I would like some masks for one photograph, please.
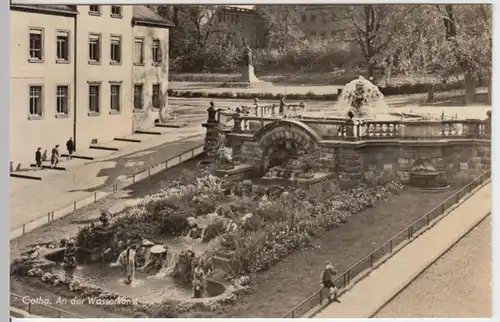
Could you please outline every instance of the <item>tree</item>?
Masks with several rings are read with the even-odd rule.
[[[256,5],[255,8],[256,12],[263,21],[264,29],[264,33],[266,40],[266,45],[272,48],[277,48],[284,51],[288,46],[295,44],[304,38],[304,34],[299,24],[302,14],[304,10],[303,6],[295,5]]]
[[[348,40],[355,42],[359,47],[363,54],[368,73],[368,77],[375,77],[375,69],[379,64],[378,60],[385,60],[386,56],[385,53],[392,43],[401,33],[400,29],[403,22],[411,13],[414,9],[414,6],[402,5],[386,5],[364,4],[362,5],[352,5],[344,6],[345,19],[351,26],[351,28],[342,28]]]
[[[395,37],[383,58],[377,61],[382,65],[389,66],[400,72],[424,75],[437,71],[446,78],[450,76],[464,77],[465,91],[465,102],[469,103],[474,100],[476,83],[477,78],[486,70],[487,74],[491,76],[491,51],[492,45],[491,26],[491,5],[450,5],[418,5],[399,30],[401,37]]]

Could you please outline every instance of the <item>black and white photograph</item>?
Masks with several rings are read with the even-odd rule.
[[[17,0],[10,3],[10,101],[9,116],[10,206],[10,318],[359,318],[492,318],[492,97],[493,3],[324,3],[186,4],[137,3],[59,4]]]

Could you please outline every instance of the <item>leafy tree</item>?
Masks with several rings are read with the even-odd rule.
[[[277,48],[285,51],[288,46],[296,44],[305,37],[299,22],[304,10],[303,6],[295,5],[256,5],[255,8],[256,12],[263,21],[264,34],[266,39],[266,44],[268,47]]]

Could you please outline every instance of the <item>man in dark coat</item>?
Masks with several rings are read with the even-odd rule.
[[[74,151],[74,143],[71,137],[70,137],[68,141],[67,140],[66,145],[68,153],[68,160],[72,159],[72,155]]]
[[[42,156],[41,149],[42,148],[38,147],[35,154],[35,170],[39,168],[40,170],[42,167]]]

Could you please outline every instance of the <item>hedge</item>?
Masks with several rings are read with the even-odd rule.
[[[194,91],[181,91],[168,89],[168,97],[200,98],[233,99],[251,99],[256,98],[266,100],[280,99],[283,95],[282,93],[256,92],[258,93],[244,92],[216,92]],[[397,95],[427,93],[431,84],[418,83],[420,84],[407,84],[391,87],[379,87],[380,91],[386,96]],[[337,100],[339,95],[337,93],[325,94],[316,94],[312,92],[308,92],[304,94],[286,94],[286,98],[290,100],[324,100],[333,101]],[[434,92],[439,92],[462,89],[463,87],[461,81],[449,84],[435,84]]]

